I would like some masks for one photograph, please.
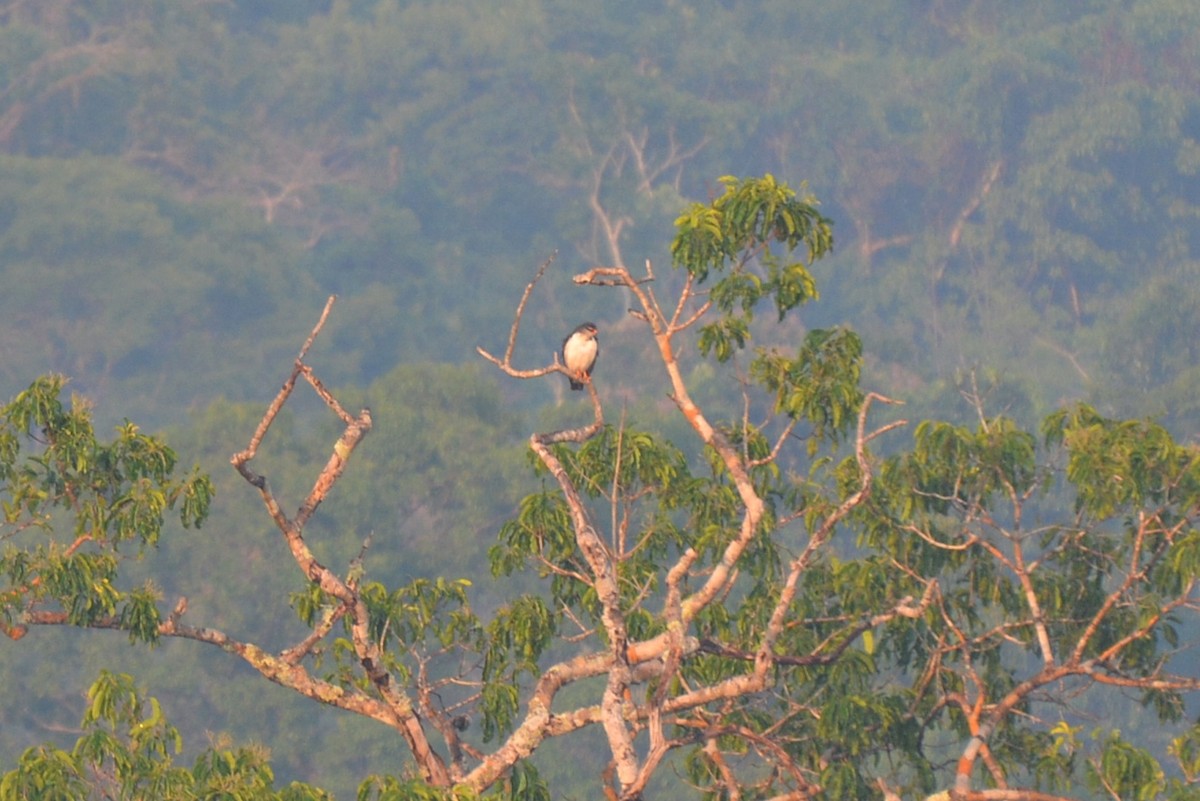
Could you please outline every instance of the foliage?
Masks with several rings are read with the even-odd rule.
[[[1168,774],[1169,755],[1193,776],[1195,731],[1182,731],[1159,752],[1098,726],[1084,739],[1087,716],[1116,704],[1109,687],[1133,694],[1159,725],[1177,725],[1200,681],[1186,672],[1193,600],[1200,573],[1200,455],[1156,423],[1116,420],[1080,403],[1047,417],[1039,438],[1004,416],[980,416],[976,428],[929,420],[915,426],[911,446],[882,459],[868,445],[905,421],[868,428],[873,408],[890,400],[860,389],[863,343],[848,329],[811,329],[795,353],[756,347],[745,375],[732,357],[749,347],[760,303],[785,317],[816,294],[809,268],[831,245],[828,221],[771,176],[724,180],[725,193],[680,215],[673,251],[685,277],[672,301],[623,267],[594,268],[576,282],[629,292],[695,446],[687,451],[650,430],[605,424],[600,371],[587,389],[594,419],[583,426],[534,434],[528,442],[543,488],[525,497],[489,552],[492,574],[508,583],[495,600],[480,604],[475,581],[446,576],[379,579],[365,560],[373,545],[310,522],[337,486],[369,505],[373,491],[341,479],[375,422],[372,409],[350,414],[307,362],[333,298],[234,466],[259,499],[303,585],[288,597],[301,629],[260,640],[189,622],[186,597],[166,612],[155,587],[118,589],[127,557],[157,546],[170,510],[189,528],[206,519],[214,484],[197,470],[177,479],[175,452],[126,422],[113,443],[98,442],[82,400],[63,407],[61,378],[42,378],[3,409],[0,452],[6,485],[5,632],[17,641],[34,625],[124,629],[135,642],[179,638],[215,647],[306,699],[383,723],[409,753],[406,770],[362,781],[359,799],[546,799],[552,790],[535,762],[560,737],[593,729],[608,747],[599,781],[609,796],[638,800],[671,764],[702,797],[799,795],[843,798],[952,791],[985,799],[989,790],[1068,793],[1083,786],[1124,797],[1191,797],[1195,789]],[[84,735],[70,753],[52,746],[31,749],[3,781],[8,794],[105,792],[162,797],[316,798],[322,792],[296,784],[278,791],[262,750],[209,747],[188,771],[175,765],[181,742],[156,701],[143,702],[128,677],[105,673],[90,693]],[[455,488],[481,456],[494,469],[512,424],[473,373],[412,368],[376,387],[399,428],[382,436],[394,492],[419,479]],[[299,504],[290,504],[257,465],[268,434],[293,438],[282,412],[306,382],[342,429],[336,444]],[[714,332],[743,332],[699,353],[743,390],[743,414],[717,420],[690,394],[679,346]],[[526,379],[558,377],[562,364],[521,370],[511,344],[503,358],[480,352],[505,375]],[[461,513],[452,495],[429,497],[449,520]],[[511,486],[500,481],[463,506],[468,510]],[[516,312],[510,342],[514,343],[535,278]],[[434,409],[418,420],[397,398]]]
[[[610,648],[614,612],[636,643],[669,636],[667,565],[695,550],[679,599],[736,555],[737,585],[694,616],[676,683],[647,679],[642,708],[675,700],[686,682],[749,681],[761,631],[802,554],[788,626],[771,646],[798,663],[776,663],[786,694],[730,716],[731,726],[673,765],[717,789],[731,765],[798,765],[790,779],[844,797],[947,783],[941,768],[979,730],[976,782],[1185,797],[1193,771],[1160,770],[1171,739],[1158,721],[1182,714],[1188,675],[1140,695],[1147,708],[1120,707],[1103,687],[1153,681],[1153,666],[1188,674],[1167,656],[1195,638],[1187,605],[1161,612],[1192,580],[1190,450],[1178,443],[1195,425],[1195,226],[1197,9],[1179,0],[1029,4],[1018,13],[990,3],[940,2],[902,11],[866,2],[595,4],[547,0],[511,3],[502,15],[478,2],[90,3],[16,3],[0,14],[0,169],[10,190],[0,200],[6,395],[46,368],[66,371],[99,406],[157,426],[220,394],[243,401],[292,355],[295,319],[308,313],[314,288],[340,295],[325,375],[377,417],[368,446],[304,530],[317,561],[364,599],[367,630],[387,643],[386,666],[407,692],[462,669],[481,703],[465,745],[519,744],[525,703],[562,654]],[[307,572],[283,575],[271,540],[243,507],[216,511],[203,544],[157,526],[182,478],[153,477],[146,493],[117,483],[77,502],[50,485],[95,463],[49,474],[36,426],[20,434],[20,464],[48,488],[38,513],[63,539],[54,545],[28,514],[4,535],[27,553],[3,590],[10,636],[57,614],[153,640],[172,619],[162,587],[186,582],[195,615],[272,653],[328,626],[329,646],[305,652],[304,667],[346,692],[371,686],[342,601]],[[593,520],[605,521],[618,584],[609,603],[596,590],[559,473],[538,456],[543,490],[528,498],[513,446],[524,411],[563,394],[557,383],[489,395],[477,372],[434,366],[392,372],[398,361],[461,361],[508,322],[498,298],[525,281],[525,266],[554,248],[592,264],[677,263],[612,292],[567,293],[552,272],[526,313],[521,352],[549,353],[580,317],[600,321],[606,350],[598,377],[606,411],[629,398],[629,420],[547,448]],[[272,427],[271,486],[283,499],[308,491],[312,445],[332,430],[302,412]],[[221,470],[257,417],[236,403],[215,403],[180,436]],[[860,382],[906,399],[916,425],[909,445],[856,430],[865,401]],[[662,319],[666,340],[616,316],[632,305],[649,322],[639,289],[667,296],[685,286],[689,303]],[[1078,703],[1055,708],[1051,681],[1005,711],[1006,697],[1049,669],[1080,669],[1119,646],[1123,653],[1060,680]],[[81,510],[102,498],[114,528],[106,542],[71,540]],[[704,180],[728,172],[808,177],[825,205],[773,178]],[[484,532],[500,528],[493,569],[517,584],[480,582]],[[4,654],[7,687],[35,673],[23,645]],[[302,621],[261,611],[292,593]],[[1122,738],[1080,729],[1120,715]],[[811,265],[818,256],[830,267],[818,305]],[[826,531],[821,527],[861,490],[866,498]],[[683,414],[664,422],[663,381]],[[672,218],[686,223],[673,251],[664,247]],[[789,763],[757,735],[787,738]],[[362,756],[368,735],[330,747]],[[245,490],[217,477],[224,503]],[[412,793],[425,779],[401,776],[393,786]],[[677,740],[703,739],[690,717]],[[167,552],[132,562],[153,540]],[[541,419],[573,420],[566,404]],[[827,215],[840,221],[834,255]],[[597,677],[566,690],[586,696]],[[748,519],[755,533],[735,555]]]
[[[70,751],[48,746],[28,749],[15,768],[0,777],[0,799],[46,799],[50,801],[96,797],[119,799],[157,799],[161,801],[183,801],[218,798],[234,801],[318,801],[332,799],[326,792],[295,782],[277,790],[266,752],[260,748],[230,748],[221,743],[205,749],[190,769],[174,762],[182,748],[181,733],[165,720],[157,698],[143,698],[129,675],[104,672],[88,692],[89,707],[82,721],[83,734]]]
[[[177,458],[173,451],[129,422],[119,427],[117,439],[107,444],[96,439],[87,407],[78,397],[67,410],[59,398],[64,383],[62,377],[48,376],[38,380],[3,409],[0,430],[0,475],[5,481],[4,537],[8,542],[0,564],[10,588],[0,596],[0,613],[9,636],[21,636],[25,630],[24,618],[59,621],[78,626],[111,626],[127,631],[131,640],[157,641],[159,620],[154,585],[122,590],[117,585],[120,547],[132,544],[137,551],[157,544],[168,511],[177,509],[184,527],[199,526],[206,516],[213,494],[210,480],[196,471],[179,480],[172,476]],[[58,524],[69,525],[73,540],[62,540],[55,530]]]

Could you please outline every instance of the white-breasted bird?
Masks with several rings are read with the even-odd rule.
[[[563,342],[562,351],[563,362],[569,374],[570,386],[571,390],[581,390],[589,380],[597,359],[599,350],[596,324],[589,322],[585,322],[577,327]]]

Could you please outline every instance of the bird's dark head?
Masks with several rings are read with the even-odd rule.
[[[598,328],[593,322],[586,322],[577,327],[576,332],[585,334],[592,338],[596,338],[598,334]]]

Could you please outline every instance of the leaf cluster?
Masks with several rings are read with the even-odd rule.
[[[698,285],[705,284],[712,273],[718,276],[710,288],[711,301],[721,313],[720,320],[702,325],[699,344],[702,353],[712,353],[723,363],[748,342],[755,308],[764,299],[772,300],[780,320],[792,309],[818,296],[815,282],[807,267],[833,249],[832,223],[817,211],[817,201],[811,196],[798,197],[795,191],[769,174],[759,178],[721,177],[724,192],[709,203],[692,203],[675,221],[676,235],[670,247],[674,266],[685,269]],[[807,258],[791,261],[791,253],[803,244]]]
[[[0,560],[0,568],[10,584],[0,597],[8,631],[15,632],[26,609],[59,609],[71,625],[89,625],[111,618],[134,639],[156,641],[159,618],[153,585],[123,591],[116,585],[122,545],[134,544],[136,553],[157,544],[169,511],[176,510],[184,527],[198,527],[206,517],[214,492],[210,479],[195,469],[181,478],[175,478],[176,454],[159,439],[142,433],[131,422],[121,425],[113,442],[98,440],[86,405],[77,397],[67,409],[60,398],[65,380],[56,375],[41,377],[0,411],[0,477],[4,482],[4,538],[10,540]],[[65,547],[55,536],[57,526],[70,525],[75,540]]]
[[[133,801],[152,798],[164,801],[194,801],[217,798],[233,801],[330,801],[332,795],[298,781],[277,789],[266,750],[256,747],[230,747],[220,742],[201,751],[190,768],[175,762],[184,746],[180,732],[165,719],[157,698],[144,698],[129,675],[103,671],[88,693],[88,706],[81,725],[84,732],[70,751],[47,745],[31,748],[22,755],[16,767],[0,777],[0,797],[7,799],[42,799],[60,801],[97,797]]]

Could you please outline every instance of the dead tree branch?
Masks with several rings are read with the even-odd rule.
[[[320,317],[296,359],[291,373],[266,411],[245,449],[232,457],[231,462],[246,481],[258,490],[268,512],[282,534],[296,564],[307,580],[338,602],[339,608],[333,614],[346,618],[357,660],[387,712],[380,718],[403,735],[425,779],[438,786],[447,786],[451,779],[443,760],[432,748],[411,699],[399,689],[387,669],[378,643],[369,635],[369,616],[366,604],[356,586],[344,580],[315,558],[304,537],[304,527],[341,476],[352,453],[372,425],[370,411],[364,408],[356,418],[349,415],[321,383],[304,359],[327,319],[335,298],[330,296]],[[288,517],[271,491],[265,476],[255,473],[249,466],[271,425],[291,395],[300,376],[305,378],[330,409],[347,425],[334,447],[327,462],[293,518]],[[259,660],[256,668],[288,687],[287,677],[297,670],[297,662],[314,647],[319,638],[309,637],[299,645],[270,660]],[[322,622],[314,633],[331,631],[332,622]],[[266,673],[276,664],[284,666],[285,671]]]

